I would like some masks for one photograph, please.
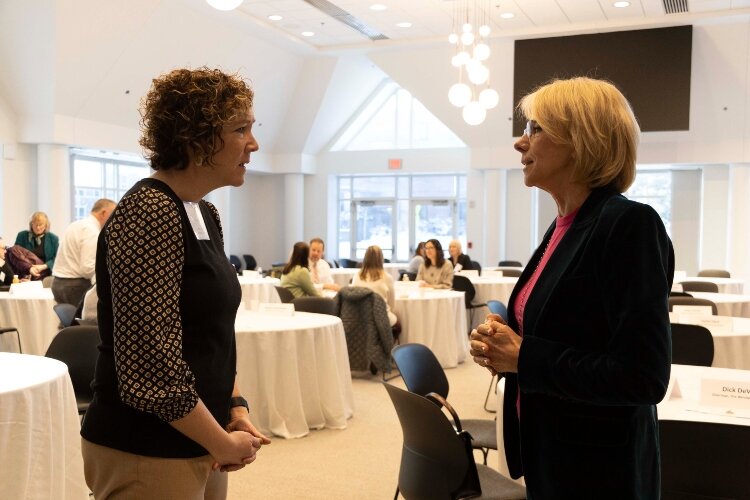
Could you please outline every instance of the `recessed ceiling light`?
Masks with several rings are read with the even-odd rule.
[[[270,15],[269,14],[268,19],[274,21],[279,21],[283,19],[284,18],[280,15]]]
[[[372,4],[370,7],[371,10],[376,11],[383,11],[387,9],[387,6],[382,4]]]
[[[307,37],[311,37],[315,35],[315,33],[310,31],[305,31],[301,33],[301,35]]]
[[[408,22],[400,22],[395,26],[402,28],[410,28],[412,25],[412,23]]]
[[[617,8],[625,8],[630,6],[630,2],[628,1],[617,1],[613,3],[613,6]]]
[[[515,15],[515,14],[511,12],[503,12],[500,17],[504,19],[510,19],[516,16]]]

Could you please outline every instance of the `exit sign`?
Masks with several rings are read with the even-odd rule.
[[[397,169],[401,169],[402,167],[402,160],[400,159],[388,159],[388,169],[396,170]]]

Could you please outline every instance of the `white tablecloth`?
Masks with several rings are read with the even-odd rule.
[[[351,280],[354,276],[360,269],[354,268],[332,268],[331,273],[332,277],[335,283],[342,287],[349,286]]]
[[[402,326],[400,343],[420,343],[429,347],[435,354],[443,368],[455,367],[466,359],[468,352],[468,327],[463,292],[431,289],[397,283],[395,312]]]
[[[50,289],[44,289],[32,295],[12,295],[8,292],[0,292],[0,326],[12,326],[18,328],[23,354],[44,355],[52,339],[58,333],[59,320],[53,309],[55,302]]]
[[[75,396],[66,365],[56,360],[35,356],[6,353],[0,353],[0,498],[32,500],[71,499],[85,500],[89,498],[83,472],[83,463],[80,445],[80,427]]]
[[[511,294],[518,280],[518,277],[485,277],[484,276],[469,278],[474,286],[476,294],[473,303],[486,303],[490,300],[498,300],[507,306]],[[486,307],[474,309],[473,321],[472,328],[483,322],[486,316],[491,311]]]
[[[242,300],[246,309],[257,309],[257,303],[280,303],[281,301],[275,287],[280,285],[280,279],[268,277],[262,278],[252,278],[244,276],[239,276],[238,278],[242,291]]]
[[[235,323],[237,344],[237,369],[239,386],[250,403],[252,422],[262,430],[286,438],[307,436],[310,429],[328,428],[341,429],[345,428],[354,408],[351,376],[345,336],[341,319],[335,316],[298,312],[291,316],[258,313],[245,310],[239,312]]]
[[[707,299],[712,301],[717,305],[718,315],[723,316],[745,317],[750,319],[750,295],[704,292],[689,292],[693,297]]]
[[[716,283],[718,287],[719,293],[739,294],[743,294],[744,282],[742,279],[734,278],[708,277],[676,277],[674,281],[673,289],[679,288],[680,292],[682,287],[677,285],[684,281],[691,281]]]

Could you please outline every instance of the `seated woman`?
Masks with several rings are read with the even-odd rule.
[[[367,248],[363,261],[361,270],[353,277],[352,286],[359,286],[371,289],[385,300],[388,314],[389,322],[392,328],[397,322],[397,317],[392,311],[395,307],[395,295],[393,279],[390,274],[385,272],[383,266],[384,260],[382,251],[380,247],[374,245]]]
[[[40,279],[42,272],[46,270],[52,271],[59,245],[59,237],[53,233],[49,232],[50,224],[47,215],[43,212],[35,212],[31,217],[29,225],[29,230],[23,230],[18,233],[16,239],[15,244],[31,251],[40,258],[43,263],[31,267],[29,271],[32,278],[36,279]]]
[[[294,246],[289,261],[283,269],[281,279],[281,285],[291,291],[295,298],[309,296],[320,296],[313,283],[309,269],[309,247],[307,243],[303,242],[297,242]]]
[[[425,244],[425,261],[420,267],[417,275],[417,279],[422,287],[428,287],[440,289],[451,289],[453,280],[453,267],[450,261],[445,260],[441,244],[437,239],[430,239]]]
[[[425,242],[419,242],[415,251],[415,253],[408,266],[406,271],[410,273],[418,273],[420,265],[424,264],[424,257],[425,255],[424,250]]]
[[[454,272],[458,272],[462,270],[470,270],[473,268],[471,260],[469,256],[462,253],[462,246],[459,240],[454,239],[449,244],[449,249],[450,259]]]

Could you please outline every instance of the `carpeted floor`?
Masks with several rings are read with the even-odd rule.
[[[393,406],[379,378],[354,378],[355,413],[346,430],[315,430],[305,438],[286,440],[272,437],[273,443],[261,450],[256,462],[239,471],[230,474],[229,500],[252,499],[328,499],[388,500],[393,498],[398,476],[402,439],[401,429]],[[461,418],[483,418],[494,419],[494,414],[483,410],[484,399],[490,382],[490,374],[469,360],[456,368],[446,370],[450,385],[449,400]],[[487,465],[497,467],[497,454],[492,450]],[[404,388],[400,377],[388,382]],[[489,405],[495,408],[494,390]],[[475,451],[477,459],[481,461],[481,454]]]

